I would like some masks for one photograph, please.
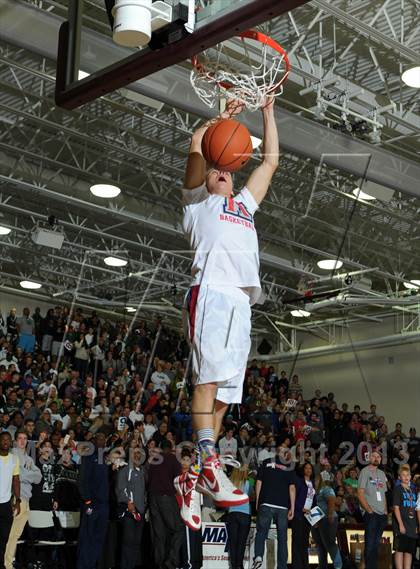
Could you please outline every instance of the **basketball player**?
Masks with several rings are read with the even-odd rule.
[[[265,196],[279,162],[279,145],[274,113],[274,101],[270,98],[262,111],[264,124],[263,161],[252,173],[243,189],[235,196],[233,192],[233,181],[230,173],[207,167],[200,147],[205,131],[214,121],[210,121],[196,131],[192,137],[183,190],[183,228],[194,254],[192,270],[193,282],[185,300],[191,346],[194,383],[192,406],[192,419],[198,445],[198,462],[187,472],[174,479],[183,520],[191,529],[198,530],[201,526],[200,492],[211,496],[218,507],[228,507],[246,503],[249,497],[233,486],[224,472],[214,449],[224,415],[229,405],[241,403],[244,376],[250,348],[251,307],[260,297],[258,241],[253,216]],[[239,105],[231,104],[220,118],[229,118],[241,110]]]

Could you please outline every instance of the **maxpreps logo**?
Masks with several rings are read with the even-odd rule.
[[[224,213],[220,215],[220,220],[242,225],[253,230],[254,230],[254,223],[252,214],[249,213],[246,207],[243,203],[235,201],[233,198],[225,198],[223,208]]]
[[[208,526],[204,527],[203,526],[202,537],[203,544],[211,544],[224,545],[226,552],[227,536],[227,532],[224,526],[220,527],[214,526]]]

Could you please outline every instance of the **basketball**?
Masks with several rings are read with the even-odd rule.
[[[219,121],[207,129],[202,141],[202,152],[206,161],[213,167],[223,171],[232,172],[239,170],[247,163],[252,153],[252,144],[250,134],[246,126],[235,120],[228,119]]]

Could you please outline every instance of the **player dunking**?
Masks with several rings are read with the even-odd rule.
[[[246,503],[249,498],[233,485],[224,473],[215,450],[215,445],[225,412],[231,403],[241,403],[244,377],[250,348],[251,306],[257,301],[261,292],[259,277],[259,250],[253,215],[266,194],[273,175],[278,167],[279,153],[278,135],[274,114],[274,101],[270,99],[262,110],[264,127],[263,160],[250,176],[244,188],[234,197],[232,174],[214,169],[206,170],[206,163],[201,150],[203,136],[211,121],[198,129],[192,136],[183,191],[183,228],[194,254],[192,271],[193,281],[186,300],[194,380],[194,389],[192,403],[192,419],[198,445],[198,462],[187,472],[175,479],[175,485],[179,498],[181,515],[186,525],[197,531],[201,526],[200,498],[197,491],[210,495],[220,508]],[[234,113],[228,111],[220,118],[229,118]]]

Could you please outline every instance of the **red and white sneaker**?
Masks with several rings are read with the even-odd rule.
[[[201,529],[201,498],[196,489],[198,478],[198,474],[191,471],[187,471],[174,479],[174,483],[177,494],[176,498],[180,509],[180,515],[186,525],[195,532]]]
[[[197,482],[197,490],[202,493],[210,496],[214,501],[216,506],[223,508],[245,504],[249,501],[249,497],[233,485],[223,470],[218,456],[210,456],[204,463]]]

